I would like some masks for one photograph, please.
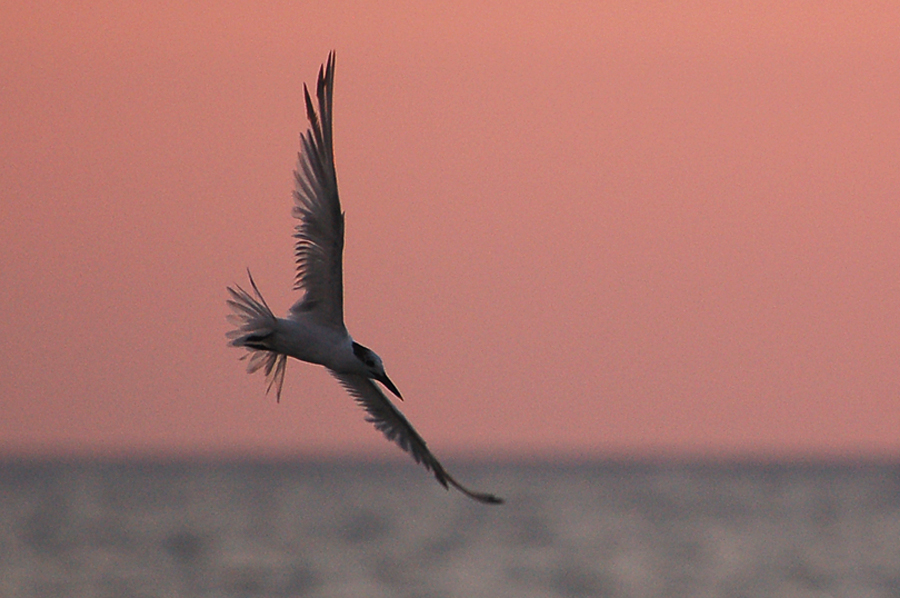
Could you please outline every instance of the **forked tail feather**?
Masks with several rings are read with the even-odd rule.
[[[276,390],[276,398],[279,403],[283,384],[287,359],[287,355],[270,350],[269,342],[277,328],[277,319],[260,293],[248,269],[248,273],[253,295],[238,285],[226,288],[232,298],[227,300],[227,305],[234,311],[226,319],[237,327],[226,334],[231,346],[246,348],[249,352],[240,358],[248,360],[247,371],[252,374],[263,368],[267,382],[267,394],[274,386]]]

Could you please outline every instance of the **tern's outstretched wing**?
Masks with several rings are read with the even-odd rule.
[[[367,421],[371,422],[389,439],[411,454],[414,460],[433,472],[437,480],[446,488],[451,485],[471,498],[484,503],[499,504],[504,500],[491,494],[471,491],[456,481],[441,465],[428,449],[425,442],[401,413],[369,378],[353,374],[344,374],[329,370],[360,405],[364,407],[368,414]]]
[[[295,230],[295,254],[297,269],[295,288],[303,290],[305,295],[291,308],[292,314],[308,314],[323,325],[340,329],[344,328],[342,306],[342,255],[344,235],[344,219],[338,196],[332,138],[332,111],[334,64],[333,51],[319,72],[316,93],[318,112],[306,86],[304,90],[309,129],[300,136],[301,146],[294,175],[295,181],[293,216],[300,221]]]

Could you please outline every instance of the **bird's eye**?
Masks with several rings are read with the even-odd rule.
[[[365,362],[368,367],[374,367],[375,365],[374,361],[370,359],[367,359]]]

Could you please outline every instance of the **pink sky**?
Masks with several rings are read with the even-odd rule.
[[[290,362],[281,405],[266,395],[263,377],[245,374],[239,351],[226,347],[225,285],[244,282],[248,265],[271,306],[281,313],[293,302],[291,171],[303,126],[302,83],[312,81],[331,48],[337,50],[335,143],[340,190],[347,217],[344,312],[353,337],[378,352],[407,401],[400,406],[438,455],[899,456],[900,444],[900,5],[885,3],[666,3],[599,3],[591,10],[532,1],[507,10],[459,1],[438,4],[365,3],[187,4],[22,3],[5,9],[0,28],[0,256],[4,284],[0,293],[0,455],[177,453],[398,455],[322,368]]]

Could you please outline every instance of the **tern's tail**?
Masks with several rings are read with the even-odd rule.
[[[270,349],[270,341],[277,329],[277,319],[261,295],[248,269],[248,274],[254,295],[252,295],[239,286],[227,289],[232,298],[226,301],[233,312],[227,316],[228,321],[238,327],[226,334],[232,346],[246,348],[249,352],[242,359],[249,358],[247,370],[251,374],[263,368],[268,383],[267,392],[275,386],[277,399],[279,402],[284,378],[287,356]]]

